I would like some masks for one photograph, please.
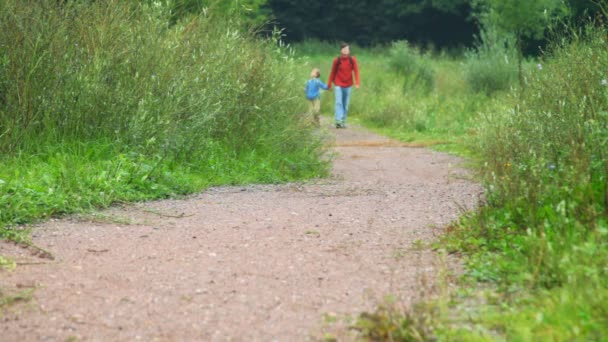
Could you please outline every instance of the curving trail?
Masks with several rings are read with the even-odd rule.
[[[433,253],[418,243],[432,241],[461,211],[475,207],[481,188],[468,180],[456,157],[420,148],[409,148],[351,125],[348,129],[328,131],[337,138],[334,150],[338,153],[331,178],[303,184],[213,188],[183,200],[167,200],[114,208],[84,219],[75,218],[49,221],[34,228],[34,242],[53,253],[55,260],[42,259],[21,248],[0,241],[0,255],[12,256],[22,263],[15,272],[0,272],[0,289],[36,288],[31,302],[12,306],[0,316],[0,341],[64,341],[74,337],[79,341],[222,341],[226,340],[259,341],[279,340],[284,341],[319,340],[327,330],[342,340],[355,339],[348,327],[348,318],[373,309],[389,294],[405,307],[433,290],[432,281],[439,268]]]

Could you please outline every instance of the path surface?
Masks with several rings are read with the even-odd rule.
[[[53,253],[55,260],[37,258],[24,249],[0,241],[0,255],[12,255],[22,264],[13,272],[0,272],[0,288],[9,289],[36,287],[32,302],[13,306],[0,316],[0,340],[5,341],[195,341],[296,341],[317,340],[328,330],[344,341],[354,338],[344,321],[362,312],[372,310],[390,294],[406,307],[427,291],[437,270],[434,254],[417,243],[430,241],[465,208],[473,208],[481,188],[467,180],[457,158],[420,148],[407,148],[357,127],[329,131],[336,136],[337,153],[332,178],[304,184],[213,188],[183,200],[166,200],[109,209],[91,217],[55,220],[34,227],[33,242]]]

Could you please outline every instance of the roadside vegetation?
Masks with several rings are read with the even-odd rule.
[[[300,97],[290,90],[301,83],[292,72],[297,65],[289,50],[277,43],[277,34],[261,40],[236,15],[215,16],[211,14],[189,15],[177,20],[167,8],[154,1],[149,4],[132,1],[69,2],[8,0],[0,3],[0,238],[24,242],[29,240],[28,232],[14,228],[51,217],[108,206],[117,202],[148,200],[191,193],[212,185],[256,182],[271,183],[322,176],[328,172],[321,141],[303,122]]]
[[[559,34],[534,68],[525,74],[526,81],[523,89],[511,93],[507,107],[483,114],[479,121],[474,147],[480,157],[482,179],[486,189],[486,203],[479,211],[465,218],[446,242],[448,250],[466,253],[470,280],[493,284],[495,288],[487,292],[483,305],[468,313],[468,325],[444,330],[447,335],[456,339],[479,337],[489,340],[501,335],[508,340],[604,340],[608,334],[608,149],[608,107],[606,33],[604,25],[593,24]]]

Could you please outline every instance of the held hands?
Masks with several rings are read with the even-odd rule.
[[[333,91],[333,87],[328,87],[327,91]],[[355,85],[355,88],[358,89],[360,88],[360,85]]]

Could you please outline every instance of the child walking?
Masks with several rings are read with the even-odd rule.
[[[320,80],[320,71],[318,68],[314,68],[311,72],[311,77],[306,83],[305,89],[306,97],[309,102],[309,114],[312,114],[314,124],[316,127],[320,127],[320,89],[328,90],[328,86],[321,81]]]

